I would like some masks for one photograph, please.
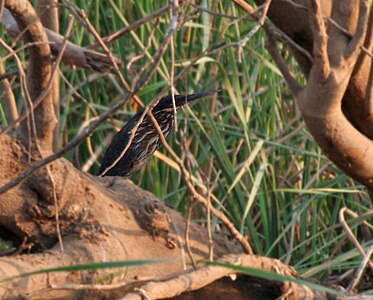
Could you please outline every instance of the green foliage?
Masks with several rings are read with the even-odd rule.
[[[259,30],[243,48],[241,57],[234,43],[241,40],[256,24],[230,1],[209,1],[206,10],[215,11],[215,15],[192,6],[181,7],[182,22],[174,37],[175,76],[195,59],[201,57],[174,86],[178,93],[187,93],[209,89],[222,89],[216,100],[204,99],[178,112],[178,129],[167,140],[180,157],[187,154],[196,184],[203,191],[215,182],[211,197],[214,206],[224,211],[240,231],[249,238],[256,253],[281,259],[294,266],[306,275],[322,278],[335,271],[342,272],[358,265],[361,258],[339,223],[338,212],[345,205],[360,215],[368,211],[369,202],[362,186],[358,185],[334,167],[322,153],[306,129],[297,109],[295,101],[276,66],[265,49],[265,34]],[[114,74],[97,74],[62,66],[62,71],[70,85],[61,80],[61,147],[78,134],[82,127],[105,111],[120,98],[117,86],[127,93]],[[167,12],[157,20],[149,21],[109,45],[114,54],[127,65],[133,57],[140,56],[128,69],[123,67],[121,71],[130,85],[142,68],[148,68],[168,29],[170,18]],[[165,1],[85,1],[75,0],[76,4],[83,10],[102,37],[109,35],[169,4]],[[130,178],[182,212],[186,211],[190,198],[179,172],[164,160],[153,157],[147,165]],[[105,137],[119,129],[134,113],[134,107],[128,103],[67,157],[79,168],[88,169],[93,174],[97,174],[100,158],[91,167],[87,165],[96,151],[102,155]],[[154,75],[138,95],[146,105],[159,91],[169,85],[171,70],[171,51],[168,47]],[[83,46],[95,44],[94,37],[77,20],[70,41]],[[297,74],[300,83],[306,83],[285,45],[281,50],[291,70]],[[69,11],[61,6],[61,34],[65,31]],[[200,207],[194,210],[194,219],[204,224],[206,212]],[[218,220],[212,217],[214,231],[224,231]],[[206,178],[211,160],[213,165],[210,183]],[[353,228],[355,234],[361,234],[356,223]],[[73,87],[82,97],[75,96]],[[189,146],[186,152],[185,141]]]

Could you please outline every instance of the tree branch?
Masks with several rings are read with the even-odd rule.
[[[62,59],[65,63],[69,65],[91,70],[98,72],[105,72],[112,68],[112,62],[105,54],[88,49],[74,44],[68,41],[66,47],[66,49],[63,54]],[[1,19],[1,23],[5,25],[8,33],[11,37],[15,38],[20,35],[21,32],[16,22],[13,17],[7,9],[4,9],[4,13]],[[64,36],[61,35],[45,27],[44,30],[47,35],[53,55],[57,56],[61,51],[62,44],[64,43]],[[120,59],[114,56],[115,61],[119,66],[123,66]]]
[[[333,8],[336,12],[333,19],[343,27],[353,26],[352,21],[356,26],[356,41],[351,41],[340,32],[329,35],[329,53],[322,53],[323,56],[328,55],[331,62],[330,74],[326,80],[320,74],[320,64],[325,62],[321,59],[316,59],[311,71],[307,85],[297,100],[303,117],[312,135],[328,157],[346,173],[368,187],[373,188],[373,149],[373,142],[367,137],[358,131],[347,119],[342,110],[342,100],[345,95],[348,84],[358,56],[351,53],[359,53],[360,49],[350,50],[351,45],[360,46],[365,37],[367,16],[365,0],[360,0],[360,9],[358,18],[352,14],[348,15],[339,13],[339,2],[335,3]],[[315,40],[319,39],[317,31],[313,30]],[[320,46],[318,41],[313,47]],[[346,58],[345,53],[350,53]]]
[[[32,44],[29,48],[29,55],[30,55],[27,80],[27,87],[32,101],[38,98],[48,85],[51,79],[51,67],[52,65],[50,49],[47,37],[39,20],[31,4],[25,0],[5,0],[5,6],[12,14],[16,20],[18,25],[21,30],[25,29],[24,34],[25,40]],[[50,154],[52,151],[54,129],[57,123],[51,98],[47,95],[42,103],[35,110],[35,117],[36,137],[37,141],[42,147],[43,151]],[[31,136],[26,122],[22,122],[20,128],[21,136],[26,140]],[[30,107],[31,111],[34,108]]]
[[[319,0],[309,0],[309,13],[311,24],[311,28],[314,36],[313,42],[314,68],[317,67],[320,75],[325,80],[329,76],[330,70],[330,66],[327,49],[327,44],[328,38],[326,30],[324,21],[321,10],[321,6]]]

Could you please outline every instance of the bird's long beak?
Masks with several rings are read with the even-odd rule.
[[[221,90],[208,90],[204,91],[197,93],[185,95],[175,95],[175,100],[177,108],[178,107],[182,106],[189,102],[199,99],[206,96],[221,92]]]

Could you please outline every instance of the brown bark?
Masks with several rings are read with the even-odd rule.
[[[0,86],[2,90],[2,99],[4,99],[6,104],[5,107],[5,112],[7,119],[9,123],[17,119],[18,117],[18,111],[15,98],[11,88],[11,83],[5,78],[0,81]],[[3,61],[0,58],[0,73],[1,75],[5,74],[5,69]]]
[[[0,195],[0,224],[29,245],[31,250],[50,250],[39,253],[0,259],[0,275],[6,277],[26,272],[59,265],[62,260],[64,265],[96,261],[166,258],[174,258],[173,262],[121,270],[121,277],[132,283],[143,276],[158,277],[151,283],[137,285],[154,297],[172,296],[186,290],[190,290],[204,286],[197,282],[202,279],[209,283],[227,272],[221,268],[204,268],[180,274],[190,263],[181,234],[186,222],[181,216],[157,201],[154,196],[141,190],[125,179],[95,178],[78,172],[65,160],[61,159],[49,165],[50,173],[40,170],[16,187]],[[308,77],[308,85],[298,94],[298,102],[303,116],[313,135],[329,157],[353,176],[369,186],[373,167],[370,163],[364,163],[371,150],[370,140],[349,123],[341,108],[359,52],[357,50],[365,32],[364,22],[359,23],[358,13],[347,13],[357,2],[349,1],[350,6],[343,6],[348,2],[325,2],[320,8],[314,0],[312,26],[302,18],[296,26],[304,36],[298,37],[298,42],[311,51],[313,46],[314,62],[308,61],[301,53],[295,53]],[[91,283],[114,271],[104,271],[43,274],[10,281],[0,287],[1,298],[24,296],[30,293],[36,299],[66,296],[56,284]],[[35,160],[39,159],[38,153],[25,151],[25,145],[7,136],[0,136],[0,165],[4,171],[0,175],[1,186],[30,166],[29,158]],[[47,86],[50,75],[49,48],[42,43],[40,48],[33,45],[29,72],[39,71],[40,80],[29,79],[32,99],[36,99]],[[7,0],[7,6],[17,19],[20,28],[27,27],[27,41],[47,41],[39,22],[33,23],[36,14],[26,12],[23,8],[24,2],[18,1],[23,5],[15,7],[15,1]],[[38,129],[43,128],[38,134],[38,140],[46,143],[47,150],[51,151],[54,116],[52,102],[46,98],[35,111]],[[190,246],[194,260],[207,259],[209,251],[206,231],[192,223],[190,239]],[[246,265],[272,270],[291,270],[284,273],[290,276],[297,276],[292,270],[274,260],[245,255]],[[214,238],[214,253],[218,257],[228,253],[239,253],[242,249],[219,237]],[[350,32],[355,34],[354,39],[329,24],[325,25],[321,14],[330,15]],[[291,294],[297,287],[284,284],[282,288],[289,299],[302,299],[300,295]],[[59,226],[65,251],[61,251],[57,243],[56,213],[59,217]],[[156,281],[171,273],[180,273],[166,281]],[[312,8],[308,6],[300,10],[308,16]],[[294,18],[290,7],[284,20]],[[306,288],[304,299],[314,296]],[[139,298],[139,292],[128,296]],[[162,287],[166,287],[170,293],[166,295]],[[360,9],[360,20],[366,19],[362,13]],[[273,1],[274,7],[283,1]],[[358,140],[359,148],[353,145]]]
[[[46,153],[51,153],[52,151],[54,129],[57,124],[51,97],[46,91],[51,79],[51,64],[52,64],[48,40],[41,24],[31,4],[25,0],[5,0],[5,6],[12,14],[16,20],[18,25],[21,30],[26,29],[24,35],[27,42],[32,44],[29,48],[29,53],[30,57],[28,69],[27,83],[26,104],[31,109],[31,102],[35,102],[43,93],[43,100],[34,111],[34,119],[36,130],[36,140],[41,148]],[[21,134],[24,139],[34,138],[32,130],[27,121],[21,122]]]
[[[101,299],[106,296],[110,299],[117,299],[129,293],[138,297],[136,288],[142,288],[155,297],[166,297],[200,288],[231,272],[220,267],[207,267],[193,271],[190,258],[187,254],[183,231],[187,221],[180,214],[166,207],[151,194],[140,189],[127,179],[106,177],[95,177],[79,172],[67,160],[61,159],[50,164],[51,177],[43,169],[32,175],[20,185],[0,195],[0,226],[11,232],[14,241],[25,241],[24,247],[35,253],[27,255],[0,258],[0,280],[27,272],[60,266],[67,266],[81,263],[146,259],[168,259],[162,264],[148,264],[134,268],[109,269],[92,271],[45,273],[11,280],[0,284],[0,299],[11,299],[18,297],[26,297],[30,299],[51,299],[75,295],[78,299]],[[29,158],[30,154],[21,143],[6,135],[0,135],[0,165],[4,171],[0,173],[0,186],[30,166]],[[296,277],[295,271],[276,260],[249,255],[237,255],[223,260],[229,263],[258,268]],[[189,246],[194,261],[207,260],[209,253],[209,244],[206,229],[191,223],[189,231]],[[305,287],[299,287],[293,284],[271,283],[266,285],[278,287],[274,298],[284,294],[288,295],[288,299],[312,299],[313,295],[312,291]],[[242,248],[222,237],[215,235],[213,239],[214,254],[216,258],[229,254],[242,252]],[[83,285],[97,282],[113,273],[117,275],[112,280],[104,281],[110,290],[107,292],[75,294]],[[261,291],[257,291],[258,284],[265,285],[266,280],[262,280],[250,287],[243,284],[235,288],[235,292],[241,294],[244,299],[263,299]],[[60,249],[57,239],[55,216],[57,211],[54,207],[52,177],[58,202],[59,222],[64,251]],[[86,289],[100,290],[99,284]],[[216,295],[215,291],[207,290],[208,295]],[[228,281],[224,286],[226,290],[231,286]],[[123,286],[119,290],[114,287],[119,283]],[[254,294],[260,295],[254,298],[249,298]],[[193,280],[200,283],[193,285]],[[198,292],[194,299],[199,299]]]
[[[38,5],[38,15],[44,27],[49,29],[54,32],[58,34],[59,30],[58,2],[57,0],[39,0]],[[53,103],[54,113],[56,118],[57,124],[59,124],[60,104],[60,81],[59,74],[54,74],[50,91],[50,96]],[[53,150],[56,151],[59,146],[59,126],[57,125],[54,130],[53,137]]]
[[[302,115],[308,127],[315,139],[328,157],[344,171],[349,175],[369,188],[373,187],[373,146],[372,139],[373,125],[370,110],[372,100],[369,91],[372,87],[368,84],[371,76],[371,58],[359,47],[364,46],[372,50],[372,15],[363,12],[371,6],[371,1],[360,1],[356,0],[344,1],[311,1],[301,0],[293,1],[273,0],[268,15],[278,28],[284,32],[299,45],[309,52],[313,54],[313,63],[293,47],[292,49],[298,62],[308,79],[307,85],[297,96]],[[309,3],[318,3],[320,21],[319,26],[311,17],[316,15],[315,6],[310,6]],[[325,26],[325,33],[320,36],[320,26]],[[320,45],[325,47],[325,53],[320,54]],[[325,68],[329,66],[330,70],[324,75]],[[257,1],[260,5],[265,1]]]
[[[66,48],[62,55],[62,59],[65,63],[75,67],[86,68],[84,69],[93,70],[99,72],[105,72],[112,68],[112,63],[108,57],[105,54],[98,52],[79,46],[67,41],[66,44]],[[64,36],[61,35],[47,28],[44,28],[45,32],[47,35],[53,55],[58,56],[64,43]],[[8,33],[11,37],[16,38],[20,35],[20,30],[17,25],[14,19],[11,15],[7,9],[4,9],[3,15],[1,21],[6,27]],[[118,58],[114,56],[115,61],[120,67],[122,63]]]

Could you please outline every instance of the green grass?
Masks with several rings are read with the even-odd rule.
[[[191,7],[181,8],[185,23],[175,34],[175,74],[180,73],[194,58],[206,54],[174,85],[178,93],[215,89],[223,90],[215,102],[206,98],[178,112],[178,132],[174,132],[167,140],[179,156],[183,155],[183,140],[187,140],[193,173],[200,181],[200,185],[208,186],[202,179],[212,159],[213,163],[211,182],[217,181],[217,186],[213,191],[214,206],[225,212],[240,231],[249,238],[256,253],[281,259],[296,267],[301,273],[322,279],[334,272],[342,273],[352,267],[357,267],[361,258],[341,227],[338,218],[339,209],[346,206],[360,215],[371,209],[367,195],[362,186],[354,182],[328,162],[304,125],[299,115],[295,101],[276,66],[265,49],[265,34],[260,30],[243,49],[241,63],[238,58],[238,49],[232,46],[222,47],[243,38],[254,25],[232,1],[214,1],[208,4],[208,9],[234,18],[215,16]],[[61,80],[61,146],[65,144],[76,135],[84,124],[102,113],[118,100],[119,94],[114,84],[120,81],[112,74],[95,75],[88,71],[71,69],[64,65],[61,70],[70,83],[86,101],[73,96],[71,88]],[[92,1],[74,1],[85,12],[101,36],[109,35],[164,6],[168,1]],[[122,67],[121,71],[130,84],[141,67],[148,68],[150,59],[158,49],[166,33],[170,19],[168,13],[160,18],[158,26],[149,40],[155,21],[150,21],[109,45],[111,50],[127,64],[132,57],[143,54],[128,70]],[[182,212],[188,208],[189,195],[179,173],[163,161],[153,157],[147,165],[130,178]],[[96,150],[103,145],[105,137],[116,130],[129,119],[134,112],[130,103],[126,105],[88,139],[66,157],[81,169]],[[159,91],[169,85],[171,66],[171,53],[169,48],[148,84],[138,94],[145,104],[149,103]],[[83,46],[94,44],[94,37],[76,21],[71,41]],[[306,82],[285,46],[283,52],[289,65],[299,78],[300,83]],[[68,10],[61,8],[61,34],[66,29]],[[205,209],[198,208],[194,216],[197,221],[205,224]],[[99,159],[88,172],[98,173]],[[213,219],[213,224],[218,224],[219,220]],[[360,234],[355,225],[355,234]],[[219,231],[219,225],[213,229]],[[166,151],[161,152],[170,157]]]

